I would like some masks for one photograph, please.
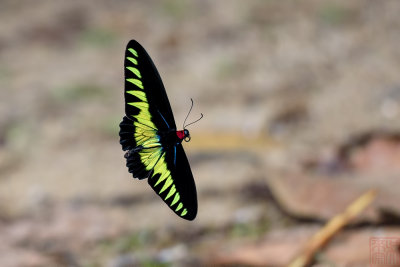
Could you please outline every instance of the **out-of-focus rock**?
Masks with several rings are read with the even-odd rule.
[[[355,136],[339,147],[335,153],[330,153],[328,157],[317,160],[311,165],[307,164],[304,172],[285,174],[279,176],[267,177],[271,190],[283,208],[296,217],[320,220],[327,220],[343,210],[355,199],[368,189],[375,189],[379,192],[377,199],[355,222],[389,223],[400,222],[400,197],[398,193],[400,189],[400,134],[380,131],[373,131]]]
[[[345,210],[349,204],[366,191],[373,188],[378,191],[378,196],[371,206],[366,209],[360,216],[355,219],[354,223],[361,222],[379,223],[384,222],[381,211],[388,210],[396,214],[400,214],[400,196],[397,191],[400,187],[400,179],[395,175],[382,176],[378,175],[354,174],[348,174],[333,178],[329,176],[298,174],[290,174],[277,177],[272,177],[268,178],[269,184],[276,199],[283,209],[293,216],[303,219],[320,220],[328,220],[337,214]]]

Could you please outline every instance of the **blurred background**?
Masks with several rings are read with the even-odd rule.
[[[378,198],[314,257],[314,266],[368,266],[370,258],[370,237],[400,237],[400,75],[400,2],[395,0],[375,1],[319,1],[313,0],[291,1],[203,1],[168,0],[164,1],[99,1],[0,0],[0,177],[0,266],[285,266],[301,251],[307,241],[331,218],[342,211],[354,200],[371,187],[378,190]],[[178,126],[182,124],[190,105],[190,97],[195,100],[192,119],[204,112],[204,119],[190,127],[192,142],[184,144],[197,185],[199,210],[196,221],[190,222],[180,219],[162,202],[145,181],[134,180],[128,172],[119,142],[118,125],[124,114],[123,89],[123,57],[126,44],[131,39],[137,39],[152,57],[163,79]]]

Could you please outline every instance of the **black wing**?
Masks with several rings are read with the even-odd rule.
[[[188,220],[192,220],[196,217],[197,211],[197,197],[195,184],[188,160],[181,144],[180,144],[166,151],[159,164],[156,164],[154,171],[148,181],[149,184],[154,190],[173,211],[178,215]]]
[[[174,144],[167,146],[161,142],[159,133],[176,130],[175,122],[165,89],[157,70],[149,56],[142,46],[132,39],[127,46],[125,57],[125,116],[120,124],[120,142],[124,151],[128,151],[125,156],[127,160],[127,166],[134,177],[141,179],[148,178],[148,183],[163,200],[176,214],[185,219],[192,220],[197,216],[197,200],[195,184],[188,161],[181,144]]]
[[[126,102],[125,111],[126,115],[131,119],[130,115],[136,114],[137,110],[127,103],[131,102],[142,101],[144,100],[138,95],[132,94],[132,92],[141,89],[145,94],[152,120],[158,130],[176,129],[173,113],[163,84],[160,76],[153,62],[148,54],[142,46],[136,40],[131,40],[127,46],[125,54],[125,104]]]

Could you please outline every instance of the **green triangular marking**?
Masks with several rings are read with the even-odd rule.
[[[135,65],[138,65],[138,63],[136,59],[131,57],[127,57],[127,59]]]
[[[136,107],[140,109],[147,109],[149,106],[149,104],[145,102],[128,102],[130,103],[126,103],[132,106]]]
[[[175,211],[177,212],[178,211],[183,207],[183,203],[182,205],[181,201]]]
[[[176,191],[176,190],[175,186],[172,186],[166,198],[164,199],[166,200],[173,195]]]
[[[171,185],[173,181],[172,180],[170,175],[169,177],[165,182],[164,186],[163,187],[160,191],[159,194],[160,192],[160,194],[164,191]]]
[[[172,202],[170,206],[173,206],[175,203],[176,205],[176,203],[180,198],[180,197],[179,193],[176,193],[173,201]]]
[[[130,94],[145,102],[147,102],[147,99],[145,93],[143,91],[133,90],[129,90],[131,91],[126,91],[126,93]]]
[[[138,57],[138,55],[137,51],[132,48],[129,48],[128,51],[130,51],[134,56]]]
[[[186,208],[182,211],[181,216],[183,216],[187,214],[187,209]]]
[[[170,172],[169,171],[166,171],[162,172],[160,177],[157,182],[154,186],[154,187],[156,186],[166,178],[169,176],[170,176]]]
[[[140,72],[137,68],[133,67],[129,67],[130,66],[126,67],[126,68],[136,75],[138,78],[141,78],[141,76]]]
[[[135,85],[141,89],[145,89],[144,88],[141,81],[137,79],[129,78],[131,79],[127,79],[125,80]]]

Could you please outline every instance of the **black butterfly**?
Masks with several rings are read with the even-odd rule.
[[[190,166],[181,143],[191,139],[187,129],[177,131],[173,115],[166,92],[159,74],[150,57],[142,46],[132,39],[127,46],[125,54],[125,115],[120,125],[120,141],[123,150],[127,151],[125,155],[129,171],[135,178],[142,179],[148,178],[148,183],[169,207],[179,216],[188,220],[193,220],[197,213],[197,199],[196,188]]]

